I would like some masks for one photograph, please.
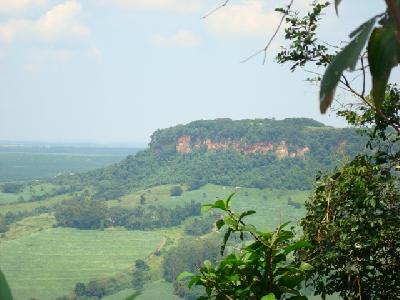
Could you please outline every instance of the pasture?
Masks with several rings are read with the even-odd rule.
[[[120,272],[127,271],[132,265],[136,259],[143,259],[157,249],[165,231],[128,231],[117,229],[101,231],[88,231],[66,228],[51,228],[32,233],[13,240],[0,241],[0,266],[9,280],[10,285],[16,299],[24,300],[34,298],[44,300],[70,294],[78,281],[86,283],[92,280],[112,276]]]

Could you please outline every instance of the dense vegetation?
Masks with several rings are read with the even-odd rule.
[[[264,119],[233,121],[228,118],[208,121],[198,121],[155,132],[152,137],[149,149],[138,153],[134,156],[129,156],[122,162],[113,166],[75,176],[66,176],[58,178],[55,182],[80,187],[91,185],[96,187],[95,199],[111,199],[122,196],[130,191],[143,187],[165,184],[187,184],[191,189],[195,189],[207,183],[223,185],[264,188],[309,189],[318,170],[325,170],[334,168],[334,160],[342,157],[351,156],[360,151],[363,139],[352,129],[338,129],[326,126],[318,122],[308,119],[286,119],[281,121],[268,119]],[[234,141],[244,145],[248,145],[259,142],[280,143],[285,140],[289,153],[303,147],[307,147],[311,150],[303,156],[279,159],[273,151],[266,153],[246,153],[230,148],[226,150],[207,151],[204,147],[194,148],[190,153],[184,154],[176,152],[176,145],[181,135],[190,135],[193,143],[198,139],[211,139],[216,142],[225,140]]]
[[[184,220],[192,216],[196,216],[200,215],[200,210],[201,204],[193,201],[186,203],[182,206],[178,205],[173,208],[167,208],[163,206],[148,205],[129,209],[125,208],[117,207],[108,208],[103,201],[95,201],[88,199],[75,199],[73,200],[63,201],[61,204],[56,206],[54,215],[57,221],[58,226],[82,229],[103,229],[106,227],[120,226],[130,230],[147,230],[159,228],[166,228],[179,225]]]

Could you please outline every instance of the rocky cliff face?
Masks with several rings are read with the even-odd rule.
[[[310,151],[310,147],[297,147],[294,151],[290,152],[288,145],[285,140],[275,144],[267,141],[254,143],[249,145],[241,141],[225,140],[217,142],[210,139],[200,140],[201,139],[192,140],[191,136],[187,135],[180,136],[176,143],[176,153],[186,154],[190,153],[194,150],[204,147],[208,151],[214,151],[221,150],[226,151],[231,149],[242,153],[249,154],[259,153],[264,154],[270,152],[274,152],[279,159],[283,159],[288,157],[293,158],[297,157],[304,158],[306,153]]]

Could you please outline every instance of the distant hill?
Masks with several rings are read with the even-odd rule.
[[[243,120],[235,121],[229,119],[203,120],[156,131],[151,137],[149,148],[125,159],[121,162],[109,167],[74,176],[67,176],[58,178],[60,182],[95,186],[97,198],[111,199],[135,189],[163,184],[186,184],[193,190],[204,184],[209,183],[224,185],[263,188],[298,189],[303,190],[310,189],[318,171],[331,169],[342,159],[363,150],[364,141],[353,129],[347,128],[340,129],[328,126],[311,119],[299,118],[291,118],[282,120],[266,119]]]

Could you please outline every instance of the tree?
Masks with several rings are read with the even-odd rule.
[[[170,193],[171,196],[181,196],[183,192],[182,188],[179,186],[175,186],[171,188]]]

